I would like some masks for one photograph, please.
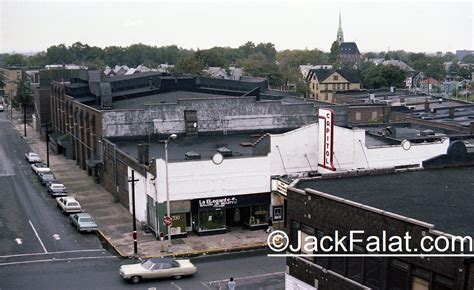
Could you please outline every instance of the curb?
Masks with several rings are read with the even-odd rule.
[[[122,258],[129,258],[133,256],[126,255],[121,252],[104,234],[99,228],[96,232],[99,239],[100,240],[105,243],[107,247],[111,249],[115,252]]]
[[[175,254],[167,254],[156,256],[146,256],[142,258],[152,258],[171,257],[176,258],[183,257],[188,258],[202,256],[219,254],[224,253],[232,253],[253,250],[267,248],[267,243],[257,243],[255,244],[235,247],[206,250],[198,251],[183,252]]]

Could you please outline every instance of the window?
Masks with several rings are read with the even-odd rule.
[[[313,80],[316,80],[316,75],[314,75],[313,78]]]
[[[199,212],[198,220],[199,224],[199,231],[213,230],[218,229],[224,229],[225,227],[225,222],[224,211],[220,210],[211,210],[209,211],[203,211]]]
[[[362,282],[363,274],[363,258],[355,257],[348,257],[347,260],[347,276],[352,279],[357,281]],[[362,254],[364,251],[363,247],[356,245],[354,245],[354,253]]]
[[[410,289],[413,290],[429,290],[429,281],[426,280],[418,277],[413,277],[412,276]]]
[[[454,283],[452,279],[436,274],[434,281],[433,289],[436,290],[448,290],[453,289],[453,285]]]
[[[253,216],[253,220],[254,222],[253,224],[264,224],[268,223],[268,215],[269,217],[268,209],[268,205],[257,205],[255,206],[250,206],[251,220]],[[252,222],[253,221],[249,221],[250,224],[252,224]]]
[[[374,258],[366,258],[365,261],[365,268],[364,279],[366,283],[366,285],[370,286],[374,289],[381,289],[381,285],[382,263],[380,259]]]
[[[395,290],[407,290],[408,275],[408,264],[404,262],[397,260],[392,260],[389,266],[388,277],[388,289]]]
[[[128,175],[125,175],[124,178],[124,188],[127,193],[129,190],[129,188]]]
[[[336,84],[332,84],[332,90],[336,90]]]
[[[324,98],[325,101],[329,100],[328,99],[328,95],[329,94],[325,93]]]
[[[336,74],[334,77],[333,75],[333,80],[337,81],[338,80],[338,76]]]
[[[328,84],[325,84],[325,90],[328,90]]]
[[[361,119],[361,112],[356,112],[355,119],[358,121],[362,120]]]
[[[373,111],[372,114],[372,120],[373,120],[377,119],[377,115],[378,117],[377,111]]]
[[[315,87],[315,84],[313,82],[312,84],[312,88],[314,91]]]

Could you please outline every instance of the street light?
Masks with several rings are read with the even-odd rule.
[[[167,209],[167,217],[171,217],[170,212],[170,205],[169,186],[168,166],[168,142],[172,139],[176,139],[178,135],[174,134],[172,134],[166,139],[165,144],[165,164],[166,184],[166,189]],[[167,225],[169,245],[171,245],[171,225]]]

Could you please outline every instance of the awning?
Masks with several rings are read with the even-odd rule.
[[[57,137],[57,142],[60,146],[65,147],[70,147],[71,145],[70,139],[68,134],[64,134]]]

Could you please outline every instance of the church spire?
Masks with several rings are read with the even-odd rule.
[[[344,38],[342,29],[341,14],[339,11],[339,26],[337,34],[337,41],[339,45],[343,42],[344,42]]]

